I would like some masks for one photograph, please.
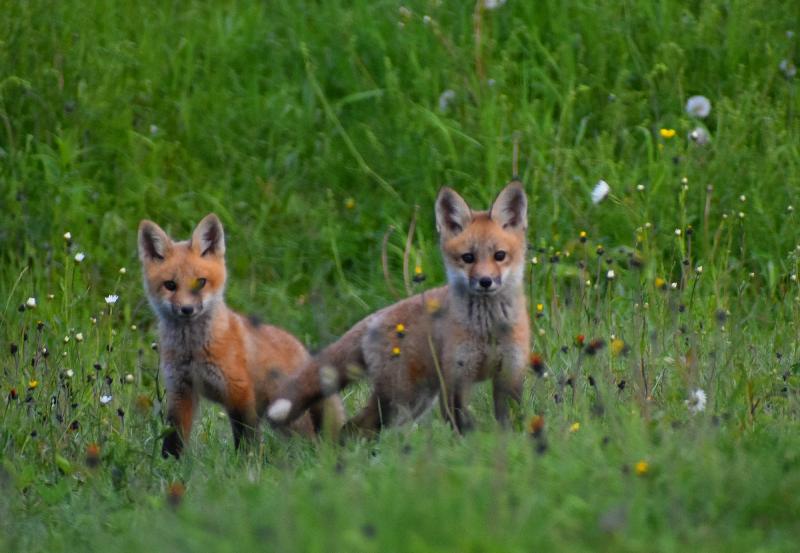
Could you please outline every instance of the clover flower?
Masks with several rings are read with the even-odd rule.
[[[685,107],[686,111],[690,116],[704,118],[710,114],[711,108],[711,102],[707,97],[700,95],[695,95],[688,99]]]

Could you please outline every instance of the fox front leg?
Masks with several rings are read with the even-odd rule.
[[[197,403],[197,395],[190,387],[186,386],[167,394],[167,421],[172,428],[171,432],[165,436],[162,446],[162,455],[165,459],[170,456],[179,458],[190,436],[193,419]]]

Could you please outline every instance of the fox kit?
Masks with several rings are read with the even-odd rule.
[[[144,220],[139,224],[138,247],[143,269],[144,285],[150,303],[159,320],[161,367],[166,384],[168,421],[175,429],[163,442],[162,455],[179,457],[190,433],[199,395],[223,405],[229,416],[237,449],[243,438],[254,438],[260,418],[274,397],[280,380],[292,374],[309,360],[310,356],[304,346],[288,332],[273,326],[260,324],[233,311],[226,306],[223,297],[226,278],[224,233],[217,215],[209,214],[198,224],[189,241],[173,242],[157,224]],[[309,435],[314,432],[314,424],[319,422],[323,406],[315,406],[316,422],[307,412],[292,425],[294,430]],[[330,396],[326,412],[342,418],[343,410],[338,396]]]
[[[519,402],[529,345],[529,321],[523,283],[526,250],[527,200],[521,183],[513,181],[499,194],[489,211],[473,211],[457,193],[447,187],[440,190],[436,202],[436,223],[449,284],[406,299],[366,317],[320,354],[292,379],[287,380],[267,415],[275,422],[288,422],[298,416],[313,402],[346,385],[360,369],[366,369],[372,385],[372,393],[366,406],[347,424],[353,430],[379,431],[382,426],[416,417],[428,408],[438,393],[444,417],[462,433],[473,425],[468,410],[469,395],[473,382],[492,379],[495,416],[501,424],[507,424],[510,398]]]

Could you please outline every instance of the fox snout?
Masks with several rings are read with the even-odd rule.
[[[200,315],[203,309],[202,302],[198,304],[186,303],[182,304],[176,303],[172,303],[171,306],[172,313],[176,318],[185,319],[190,319]]]
[[[502,277],[500,276],[493,277],[485,275],[484,276],[470,277],[470,288],[475,291],[482,293],[487,293],[496,291],[502,286]]]

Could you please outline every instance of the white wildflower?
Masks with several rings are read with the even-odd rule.
[[[501,7],[506,4],[506,0],[484,0],[483,5],[486,10],[494,10]]]
[[[111,402],[113,398],[114,397],[110,394],[106,395],[102,395],[100,398],[100,403],[104,405],[105,405]]]
[[[72,378],[74,375],[74,370],[70,369],[68,369],[65,373],[66,377],[68,378]]]
[[[68,231],[63,234],[63,236],[64,240],[69,241],[73,238],[72,237],[71,232]]]
[[[608,280],[614,280],[616,276],[615,273],[613,269],[609,269],[611,270],[608,270],[607,275],[606,274]]]
[[[134,381],[134,377],[131,373],[127,373],[125,377],[125,382],[128,383],[133,383]]]
[[[76,263],[81,263],[85,258],[86,257],[84,253],[83,252],[79,252],[75,254],[74,259]]]
[[[159,131],[159,127],[157,125],[153,124],[151,124],[149,128],[149,129],[151,136],[153,136],[157,135]]]
[[[456,92],[451,89],[447,89],[441,93],[438,99],[438,105],[439,111],[443,113],[448,111],[450,104],[455,100],[456,96]]]
[[[609,184],[605,181],[601,179],[597,183],[593,189],[591,193],[591,199],[594,204],[598,204],[606,198],[610,192],[610,188]]]
[[[690,413],[695,414],[705,410],[707,402],[707,398],[706,394],[703,390],[699,388],[690,393],[689,398],[684,401]]]
[[[75,340],[78,342],[82,342],[84,339],[83,333],[79,332],[75,334]]]
[[[34,297],[29,297],[26,301],[25,303],[26,307],[30,309],[34,309],[37,305],[36,298]]]
[[[637,191],[641,191],[640,192],[645,190],[645,186],[642,184],[638,184],[636,187]]]
[[[687,113],[691,116],[702,118],[706,117],[710,114],[711,108],[711,102],[707,97],[700,95],[689,97],[685,108]]]
[[[125,267],[121,267],[119,270],[119,273],[123,275],[127,272]]]
[[[116,303],[119,298],[119,296],[115,294],[111,294],[105,297],[105,302],[110,305],[112,305]]]

